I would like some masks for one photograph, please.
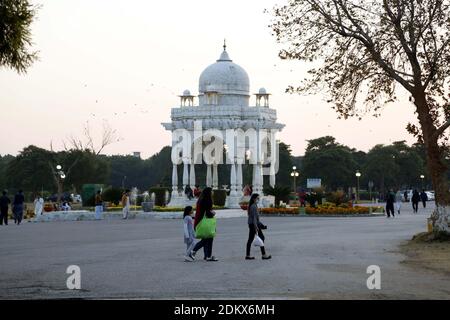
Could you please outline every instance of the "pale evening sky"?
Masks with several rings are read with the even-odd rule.
[[[280,48],[268,27],[272,15],[263,12],[284,0],[240,1],[236,0],[156,1],[133,0],[127,1],[99,0],[44,0],[32,2],[43,5],[32,28],[34,44],[40,58],[25,75],[19,75],[10,69],[0,68],[0,107],[2,115],[0,130],[0,154],[17,154],[23,147],[32,144],[48,149],[51,140],[55,149],[62,149],[62,140],[71,135],[81,136],[85,122],[89,121],[98,139],[101,132],[102,122],[106,119],[123,140],[105,148],[105,154],[128,154],[140,150],[144,158],[156,153],[164,146],[170,144],[170,134],[159,123],[170,121],[170,109],[179,103],[178,95],[185,89],[198,94],[198,79],[202,70],[217,59],[221,53],[223,39],[227,38],[227,50],[234,62],[242,66],[249,75],[252,94],[264,86],[271,94],[271,107],[277,110],[279,122],[287,125],[278,138],[291,145],[294,155],[303,155],[307,144],[306,140],[332,134],[340,142],[364,151],[378,143],[388,144],[397,140],[406,140],[411,144],[415,139],[405,131],[407,121],[415,121],[412,105],[405,100],[386,107],[381,118],[366,117],[361,121],[354,119],[340,121],[323,96],[300,96],[283,93],[289,84],[297,85],[306,75],[307,66],[300,62],[279,60],[277,53]]]

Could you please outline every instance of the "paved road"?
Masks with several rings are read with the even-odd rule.
[[[96,298],[269,298],[300,299],[335,298],[450,298],[450,279],[444,275],[429,271],[415,270],[402,264],[403,256],[397,252],[398,245],[416,233],[426,230],[428,210],[417,215],[406,212],[392,220],[384,217],[332,218],[268,217],[263,220],[269,227],[266,233],[268,249],[273,256],[273,260],[261,261],[259,252],[254,252],[258,259],[251,261],[244,260],[247,227],[245,218],[219,219],[218,224],[218,235],[214,243],[214,254],[221,260],[217,262],[198,261],[189,263],[183,261],[183,245],[181,220],[163,220],[159,219],[34,223],[26,223],[20,226],[0,226],[0,298],[66,298],[73,297]],[[66,288],[66,268],[73,264],[80,266],[82,291],[73,291]],[[366,286],[366,267],[373,264],[379,265],[381,269],[381,290],[368,290]]]

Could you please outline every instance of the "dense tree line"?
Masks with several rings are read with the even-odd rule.
[[[369,180],[373,182],[373,189],[384,193],[387,188],[419,188],[423,186],[431,189],[431,180],[426,164],[424,145],[418,143],[408,146],[405,141],[398,141],[388,145],[377,144],[366,153],[335,142],[335,137],[327,136],[308,141],[308,145],[304,156],[301,160],[301,184],[306,187],[306,178],[321,178],[324,186],[329,190],[344,189],[356,186],[356,171],[361,172],[360,183],[361,189],[368,189]],[[446,161],[450,165],[450,158],[447,154]],[[446,176],[450,181],[450,170]],[[423,182],[420,175],[424,176]]]
[[[64,192],[79,193],[83,184],[94,183],[121,188],[138,187],[141,191],[156,186],[170,187],[171,183],[172,168],[170,147],[166,146],[159,152],[147,159],[143,159],[129,155],[96,155],[90,150],[72,150],[55,152],[29,145],[16,156],[6,155],[0,157],[0,189],[6,189],[12,192],[20,188],[28,192],[38,192],[42,190],[52,193],[57,191],[52,166],[61,165],[63,171],[71,167],[70,173],[64,179]],[[297,187],[306,187],[306,178],[322,178],[322,184],[329,190],[346,189],[356,185],[355,171],[361,171],[360,185],[362,189],[366,189],[369,181],[373,182],[375,190],[383,191],[387,188],[405,188],[420,187],[422,183],[430,185],[429,175],[425,165],[425,153],[422,144],[407,145],[403,140],[389,145],[376,145],[366,153],[338,143],[334,137],[327,136],[309,140],[305,155],[301,157],[292,156],[290,146],[280,142],[280,166],[276,179],[277,186],[293,187],[293,181],[290,175],[294,164],[300,173]],[[219,166],[219,185],[229,185],[229,165]],[[196,165],[197,184],[202,185],[206,179],[206,165]],[[252,166],[246,163],[243,167],[243,184],[252,184]],[[179,166],[179,181],[181,181],[183,167]],[[270,183],[267,175],[264,179],[265,187]],[[425,177],[424,182],[419,178],[422,173]],[[447,176],[450,180],[450,171]],[[450,163],[449,156],[446,160]]]

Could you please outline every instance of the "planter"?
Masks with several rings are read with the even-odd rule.
[[[241,209],[245,211],[249,210],[248,209],[248,204],[240,204]]]

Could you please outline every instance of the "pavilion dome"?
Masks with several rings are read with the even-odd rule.
[[[248,95],[250,86],[247,72],[240,66],[232,62],[226,50],[226,46],[224,46],[224,50],[216,63],[210,65],[201,73],[199,81],[199,93],[201,94],[210,91],[215,91],[221,94],[229,94]]]

